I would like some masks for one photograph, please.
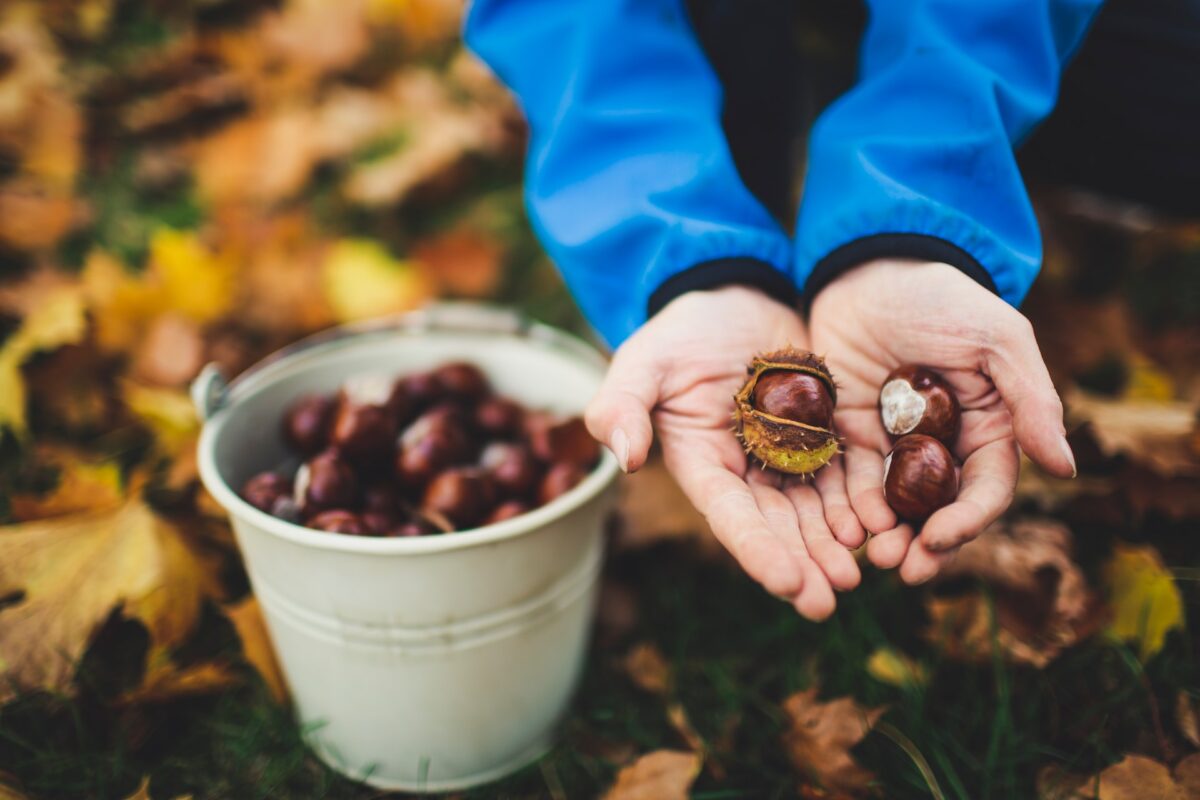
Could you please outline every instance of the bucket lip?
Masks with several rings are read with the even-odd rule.
[[[386,555],[432,554],[491,544],[533,532],[566,516],[597,496],[614,482],[619,469],[615,457],[605,448],[601,448],[601,460],[580,483],[554,500],[516,517],[486,526],[441,535],[398,538],[364,537],[317,531],[273,516],[249,504],[219,474],[214,460],[215,440],[237,400],[214,413],[203,425],[198,440],[198,471],[203,484],[230,516],[280,538],[307,547],[341,552]],[[312,350],[290,353],[278,359],[268,356],[270,366],[242,386],[236,394],[253,394],[269,383],[272,376],[295,357],[312,356],[316,349],[344,346],[390,333],[399,336],[417,336],[453,328],[444,324],[438,328],[396,329],[390,331],[370,330],[323,344]],[[604,360],[597,350],[571,334],[540,323],[530,323],[523,334],[516,331],[504,331],[514,338],[523,339],[529,345],[563,349],[603,366]],[[482,315],[496,314],[495,308],[480,304],[478,309]],[[466,327],[463,332],[484,332],[476,327]],[[453,304],[460,310],[473,304]]]

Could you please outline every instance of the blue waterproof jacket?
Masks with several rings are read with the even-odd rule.
[[[803,195],[793,240],[789,238],[739,179],[721,125],[722,89],[693,32],[681,0],[474,0],[466,24],[466,41],[515,92],[529,121],[531,135],[525,179],[527,203],[534,227],[587,317],[613,347],[625,339],[656,310],[683,291],[732,283],[754,284],[780,297],[800,291],[811,295],[841,271],[874,257],[912,257],[951,263],[1015,305],[1024,297],[1040,267],[1042,240],[1012,149],[1054,106],[1061,68],[1082,37],[1101,0],[869,0],[870,19],[861,48],[857,85],[824,111],[811,132]]]

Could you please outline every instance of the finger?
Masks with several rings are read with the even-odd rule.
[[[785,484],[784,493],[794,508],[795,516],[799,523],[799,531],[808,553],[819,566],[831,585],[841,591],[848,591],[858,585],[861,575],[854,557],[846,547],[835,539],[826,519],[826,513],[822,505],[822,498],[813,486],[798,480],[792,480]]]
[[[898,521],[895,514],[885,501],[883,490],[883,457],[879,452],[856,445],[849,445],[844,455],[847,490],[851,506],[866,531],[879,532],[893,529]]]
[[[952,559],[958,548],[951,550],[938,552],[930,551],[924,541],[924,534],[916,537],[910,545],[899,569],[899,575],[902,581],[910,585],[919,585],[935,577],[945,563]]]
[[[1051,473],[1060,477],[1074,477],[1076,470],[1074,456],[1065,436],[1062,404],[1040,353],[1032,327],[1024,317],[1013,311],[1018,321],[1009,326],[1011,330],[988,355],[985,366],[988,373],[1013,417],[1013,429],[1018,443],[1031,459]]]
[[[771,594],[791,598],[799,593],[803,584],[803,575],[785,544],[772,532],[747,483],[722,465],[714,455],[701,448],[691,448],[681,451],[677,449],[663,449],[668,467],[691,502],[704,516],[714,534],[751,578],[763,585]]]
[[[872,537],[867,544],[867,556],[869,561],[877,567],[883,569],[890,569],[900,565],[906,555],[914,535],[912,527],[908,523],[903,523],[889,530],[884,531]]]
[[[828,618],[836,608],[836,599],[828,577],[811,556],[801,535],[800,526],[793,503],[778,489],[765,483],[757,483],[751,487],[757,502],[773,532],[787,548],[802,577],[802,587],[797,594],[789,598],[798,612],[809,620],[818,621]]]
[[[857,548],[867,540],[865,530],[850,505],[846,485],[846,477],[842,457],[837,457],[817,473],[814,482],[815,489],[820,498],[826,520],[834,538],[844,546],[850,548]]]
[[[922,529],[921,538],[930,551],[945,551],[956,547],[976,537],[989,524],[1004,512],[1012,500],[1019,472],[1019,457],[1012,440],[1002,439],[984,446],[968,457],[962,468],[960,489],[956,501],[932,514]]]
[[[621,469],[626,472],[634,472],[645,463],[653,438],[650,414],[658,400],[660,376],[653,363],[633,353],[618,351],[599,389],[586,410],[585,419],[589,432],[612,451]],[[631,340],[626,346],[637,345]]]

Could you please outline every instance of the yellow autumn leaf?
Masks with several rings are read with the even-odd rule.
[[[181,642],[192,628],[199,611],[203,578],[194,557],[184,544],[180,533],[136,498],[114,510],[0,527],[0,596],[18,598],[0,610],[0,703],[9,697],[16,688],[68,689],[78,660],[97,626],[119,605],[125,615],[145,623],[155,647],[165,647]]]
[[[32,458],[37,464],[57,468],[59,480],[51,490],[42,494],[13,493],[9,499],[11,512],[18,522],[115,507],[123,500],[123,482],[119,464],[114,461],[91,461],[86,453],[70,448],[55,446],[38,446]]]
[[[338,320],[344,322],[359,320],[413,309],[424,303],[431,294],[430,286],[419,270],[410,263],[393,258],[383,246],[374,241],[363,239],[343,239],[332,247],[323,266],[323,277],[325,292]]]
[[[94,250],[88,256],[81,274],[82,284],[94,326],[95,341],[101,349],[111,352],[130,349],[139,341],[149,319],[160,313],[166,303],[161,286],[129,273],[117,259],[104,251]]]
[[[1131,401],[1142,401],[1167,403],[1175,400],[1176,394],[1174,382],[1170,375],[1144,358],[1139,357],[1134,359],[1122,395],[1123,399]]]
[[[200,426],[193,403],[186,391],[176,389],[148,386],[125,380],[121,384],[121,395],[125,404],[155,435],[160,451],[172,455],[179,454],[184,448],[194,444],[194,436]]]
[[[179,231],[162,227],[153,236],[150,243],[150,263],[155,276],[161,281],[168,308],[199,322],[211,321],[226,313],[233,305],[237,262],[227,255],[215,253],[202,243],[194,231]]]
[[[880,682],[899,687],[920,686],[928,682],[928,674],[924,667],[905,654],[888,647],[882,647],[875,650],[868,659],[866,667],[869,674]]]
[[[42,304],[27,315],[18,330],[11,335],[0,349],[0,429],[6,428],[23,437],[27,427],[25,385],[21,370],[22,364],[37,352],[80,341],[85,336],[87,325],[82,294],[74,287],[60,289],[50,293]]]
[[[1156,550],[1148,545],[1138,546],[1118,544],[1102,572],[1109,604],[1113,612],[1113,617],[1108,629],[1109,634],[1119,639],[1136,643],[1140,660],[1146,661],[1161,650],[1168,632],[1183,627],[1184,615],[1181,595],[1173,577],[1165,568]]]

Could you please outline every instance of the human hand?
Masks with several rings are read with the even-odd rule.
[[[1064,434],[1062,405],[1039,351],[1031,325],[1021,313],[948,264],[878,259],[844,274],[824,288],[813,301],[809,322],[814,350],[825,355],[839,386],[835,425],[844,440],[847,493],[861,524],[874,534],[867,547],[868,560],[882,568],[899,566],[902,580],[914,584],[930,579],[956,548],[975,537],[1010,505],[1018,478],[1018,444],[1032,460],[1056,476],[1074,476],[1074,459]],[[878,415],[878,393],[889,371],[904,363],[919,363],[938,371],[953,387],[962,406],[962,430],[953,454],[962,462],[960,493],[953,503],[933,513],[915,537],[911,524],[900,524],[884,500],[882,460],[891,447]]]
[[[847,548],[860,546],[866,535],[849,505],[840,464],[823,468],[814,483],[765,471],[749,461],[732,431],[733,396],[746,380],[745,366],[754,354],[790,345],[807,347],[807,337],[798,312],[751,288],[733,286],[711,291],[690,292],[673,300],[616,351],[605,381],[585,413],[590,432],[613,451],[623,469],[631,473],[645,463],[652,440],[652,416],[667,467],[718,538],[750,576],[775,595],[789,600],[802,615],[814,619],[826,618],[835,608],[834,589],[849,590],[859,583],[859,568]]]

